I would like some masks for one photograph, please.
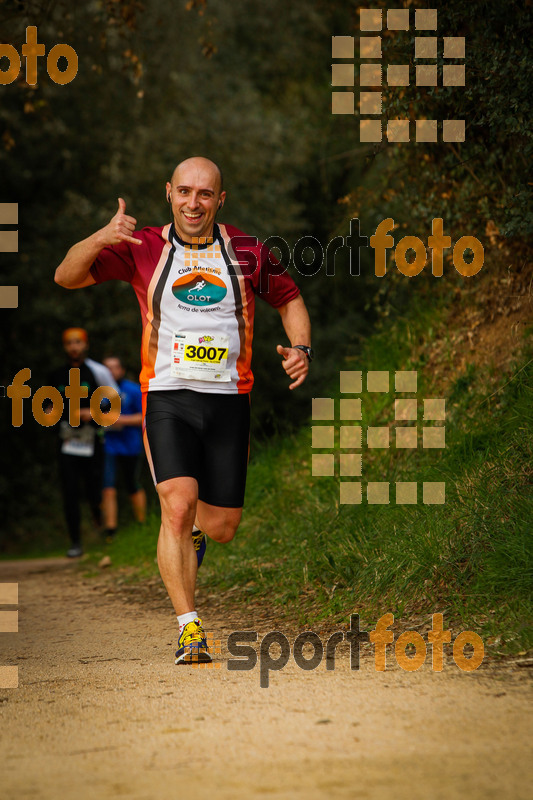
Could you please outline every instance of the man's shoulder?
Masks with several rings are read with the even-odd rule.
[[[132,235],[137,239],[140,239],[143,243],[148,246],[150,250],[156,249],[159,251],[169,240],[170,223],[162,226],[146,226],[139,230],[135,230]],[[143,247],[127,242],[128,249],[135,257],[142,255]]]
[[[169,224],[161,226],[147,226],[143,228],[139,231],[135,231],[134,235],[135,237],[156,238],[167,240],[168,236],[168,230],[170,226]]]
[[[137,239],[141,240],[145,244],[152,246],[160,244],[164,245],[168,241],[170,224],[162,226],[147,226],[139,230],[135,230],[132,235]],[[100,259],[108,254],[116,254],[123,257],[129,253],[136,255],[142,252],[143,248],[126,241],[104,247],[100,254]]]
[[[221,228],[225,228],[228,233],[229,236],[242,235],[246,235],[245,233],[236,227],[230,224],[225,223],[223,224],[219,224],[220,229]]]
[[[164,247],[168,244],[170,224],[163,226],[149,226],[135,231],[133,236],[140,241],[141,245],[125,241],[104,247],[95,260],[91,267],[91,274],[97,284],[114,279],[132,282],[137,271],[145,276],[150,275],[159,259]]]
[[[61,385],[66,387],[70,382],[70,372],[75,369],[79,370],[80,378],[81,382],[95,383],[95,374],[88,363],[89,359],[85,359],[81,364],[74,366],[69,363],[65,363],[62,365],[57,367],[50,372],[48,379],[51,384],[57,387]]]
[[[234,226],[227,224],[219,224],[219,230],[222,237],[231,248],[241,265],[252,267],[251,272],[254,273],[258,265],[264,261],[266,249],[263,244],[256,236],[246,233]]]
[[[257,237],[252,234],[248,234],[244,232],[238,228],[232,225],[226,223],[224,224],[219,224],[219,228],[221,229],[221,233],[224,234],[224,230],[225,230],[227,237],[232,240],[236,238],[242,238],[252,239],[258,242]]]

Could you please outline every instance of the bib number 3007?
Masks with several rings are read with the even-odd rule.
[[[199,380],[213,382],[227,382],[231,380],[231,374],[227,367],[227,362],[229,350],[229,336],[220,334],[201,334],[183,331],[176,331],[173,335],[171,362],[171,375],[178,378],[190,380]]]
[[[185,360],[190,361],[216,363],[219,364],[221,360],[227,358],[228,349],[225,347],[206,347],[202,345],[198,346],[190,344],[185,346]]]

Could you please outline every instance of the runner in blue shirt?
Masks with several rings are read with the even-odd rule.
[[[120,467],[130,499],[134,515],[138,522],[144,522],[146,518],[146,494],[140,483],[141,455],[143,448],[141,427],[142,421],[142,396],[139,384],[125,378],[125,369],[119,357],[111,356],[104,359],[104,364],[110,371],[119,387],[121,399],[121,415],[114,425],[106,429],[104,455],[104,472],[102,500],[106,541],[111,542],[116,533],[118,522],[118,510],[116,485],[117,467]]]

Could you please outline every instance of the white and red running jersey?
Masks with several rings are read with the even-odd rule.
[[[203,244],[189,244],[179,238],[172,223],[162,227],[147,227],[133,235],[144,243],[136,245],[125,242],[104,248],[91,267],[91,274],[97,284],[116,278],[132,284],[140,306],[143,332],[142,336],[140,380],[142,391],[178,389],[187,388],[202,392],[249,393],[253,384],[251,365],[255,294],[277,309],[299,296],[299,289],[266,247],[254,237],[248,236],[232,226],[214,224],[213,239]]]

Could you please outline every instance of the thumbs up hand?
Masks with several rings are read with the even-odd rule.
[[[293,381],[289,386],[291,390],[302,384],[308,374],[309,368],[308,358],[302,350],[295,348],[278,345],[276,349],[279,355],[283,357],[282,365],[288,375]]]
[[[139,245],[143,244],[142,240],[134,238],[132,235],[134,233],[137,222],[135,218],[126,215],[126,204],[125,199],[118,197],[118,210],[107,226],[102,231],[106,245],[111,245],[126,241]]]

